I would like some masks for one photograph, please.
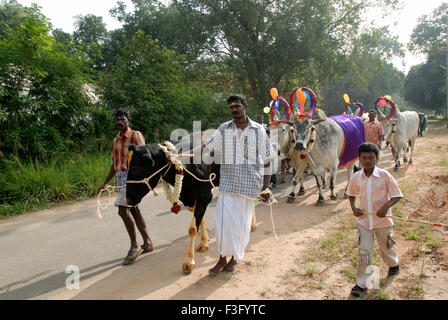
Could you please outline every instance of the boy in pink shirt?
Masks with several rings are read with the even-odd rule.
[[[360,144],[358,151],[361,163],[364,169],[355,173],[350,180],[347,192],[353,213],[357,217],[358,227],[358,253],[357,284],[351,291],[352,295],[358,296],[367,290],[367,283],[372,274],[367,272],[367,268],[372,265],[372,253],[374,246],[374,236],[376,236],[383,260],[389,267],[389,275],[395,275],[399,273],[399,260],[396,254],[392,228],[393,222],[391,218],[386,218],[391,216],[391,207],[397,203],[403,196],[393,176],[385,170],[376,167],[379,151],[378,146],[369,142]],[[359,207],[354,206],[356,197],[359,197]]]

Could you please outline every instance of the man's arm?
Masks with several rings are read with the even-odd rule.
[[[393,198],[392,198],[388,201],[378,210],[377,215],[379,217],[385,217],[389,209],[403,198],[401,197],[395,197]]]
[[[108,184],[114,176],[116,174],[116,170],[114,168],[114,164],[112,164],[108,174],[106,178],[106,179],[101,187],[100,186],[99,193],[102,190],[106,189],[106,188]]]

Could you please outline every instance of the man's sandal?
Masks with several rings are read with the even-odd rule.
[[[142,248],[141,254],[143,254],[151,252],[155,249],[154,248],[148,249],[150,250],[146,249],[142,244],[141,246],[141,250]]]
[[[140,254],[140,250],[130,249],[126,257],[123,262],[124,265],[128,265],[131,264],[136,261],[136,260]]]

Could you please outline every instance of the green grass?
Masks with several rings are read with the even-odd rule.
[[[411,229],[405,230],[404,234],[403,234],[406,238],[410,240],[415,240],[416,242],[420,238],[417,230],[415,229],[417,228],[415,228]]]
[[[0,216],[13,216],[30,211],[51,207],[56,204],[70,201],[87,199],[95,195],[106,177],[111,164],[111,157],[109,153],[93,155],[72,155],[66,158],[43,162],[25,162],[18,159],[6,160],[1,163],[0,184]]]
[[[311,277],[315,275],[317,272],[317,268],[314,264],[310,262],[306,262],[305,264],[305,268],[307,275]]]
[[[376,298],[380,300],[390,300],[390,296],[388,292],[382,289],[379,289],[376,294]]]
[[[341,274],[342,274],[347,277],[352,281],[356,281],[357,278],[356,273],[355,271],[347,268],[341,270]]]
[[[439,165],[444,167],[448,167],[448,160],[443,160],[443,161],[439,163]]]

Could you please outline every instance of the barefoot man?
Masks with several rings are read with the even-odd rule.
[[[222,164],[220,170],[219,195],[215,209],[214,216],[217,250],[220,256],[216,265],[209,270],[210,274],[216,274],[223,270],[227,272],[233,272],[238,262],[242,259],[250,238],[251,223],[255,207],[254,198],[258,197],[261,191],[266,189],[269,185],[270,179],[270,173],[264,170],[269,171],[269,163],[273,153],[264,127],[251,119],[246,115],[247,103],[244,95],[237,94],[229,97],[227,101],[232,120],[221,124],[217,130],[204,143],[200,149],[206,152],[215,150],[215,162]],[[232,257],[228,262],[227,257]]]

